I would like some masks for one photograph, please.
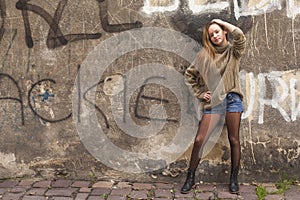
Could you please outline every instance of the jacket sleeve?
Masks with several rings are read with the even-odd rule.
[[[232,31],[233,39],[233,49],[234,55],[238,58],[240,58],[242,55],[245,49],[246,45],[246,38],[243,32],[238,28],[237,28]]]
[[[193,64],[186,69],[184,76],[187,83],[187,85],[191,86],[192,89],[194,93],[194,96],[198,98],[200,100],[205,100],[203,99],[205,91],[207,91],[207,88],[205,83],[199,72]]]

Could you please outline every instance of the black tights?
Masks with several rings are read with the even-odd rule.
[[[222,115],[218,114],[204,114],[199,125],[196,137],[195,136],[194,144],[191,157],[190,164],[189,168],[192,170],[196,170],[197,167],[200,161],[201,156],[200,151],[204,148],[201,146],[205,145],[205,143],[215,127],[218,123]],[[231,150],[231,164],[234,169],[238,167],[239,165],[241,152],[240,148],[239,133],[241,117],[241,113],[236,112],[232,113],[227,112],[225,117],[225,121],[227,126],[228,136],[229,141]]]

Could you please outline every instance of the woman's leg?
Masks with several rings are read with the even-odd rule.
[[[201,157],[200,152],[201,149],[203,145],[207,140],[207,139],[217,124],[220,118],[220,114],[204,114],[199,125],[196,137],[195,138],[192,152],[190,161],[189,168],[186,180],[181,190],[182,193],[188,193],[192,188],[195,183],[194,179],[195,175],[195,171],[198,166]]]
[[[231,113],[227,112],[226,115],[226,123],[228,132],[228,136],[231,150],[231,167],[230,182],[229,189],[231,193],[236,193],[240,190],[239,189],[237,178],[238,173],[239,169],[241,153],[240,143],[239,134],[241,118],[241,113],[237,112]]]
[[[191,158],[190,162],[189,169],[194,170],[197,168],[201,158],[200,151],[203,146],[211,133],[216,126],[220,119],[220,114],[204,114],[199,125],[198,129],[197,134],[195,137]]]

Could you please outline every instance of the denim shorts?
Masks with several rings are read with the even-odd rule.
[[[228,93],[224,101],[220,104],[216,106],[209,110],[205,110],[204,109],[203,114],[222,114],[226,112],[243,112],[243,108],[242,101],[240,97],[237,93],[231,93],[233,92],[229,93]]]

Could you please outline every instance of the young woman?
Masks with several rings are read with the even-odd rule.
[[[193,90],[195,95],[199,100],[203,106],[203,113],[194,142],[192,153],[186,180],[181,189],[181,193],[187,193],[191,190],[195,183],[195,171],[199,164],[203,147],[205,143],[222,116],[226,117],[225,118],[231,150],[231,168],[229,190],[232,193],[238,193],[239,187],[237,178],[239,169],[240,159],[240,147],[239,134],[241,115],[243,111],[242,102],[243,97],[240,85],[239,71],[240,65],[240,60],[246,44],[246,39],[241,29],[227,22],[218,19],[214,19],[203,29],[203,47],[197,55],[194,63],[186,70],[185,75],[187,82]],[[229,42],[226,34],[231,33],[233,40]]]

